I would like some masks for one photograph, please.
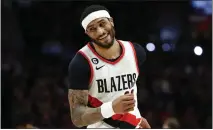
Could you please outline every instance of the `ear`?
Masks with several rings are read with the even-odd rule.
[[[112,16],[110,19],[109,17],[109,20],[113,27],[114,27],[114,24]]]

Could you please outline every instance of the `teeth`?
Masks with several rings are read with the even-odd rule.
[[[107,35],[101,38],[100,39],[100,40],[103,39],[109,35]]]

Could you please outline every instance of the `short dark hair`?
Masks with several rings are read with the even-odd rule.
[[[109,11],[106,7],[99,5],[91,5],[86,8],[85,9],[82,14],[80,20],[80,24],[83,20],[83,19],[91,13],[99,10],[105,10],[109,12]]]

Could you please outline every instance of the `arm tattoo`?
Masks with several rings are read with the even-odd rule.
[[[75,90],[69,89],[68,97],[70,106],[71,114],[71,118],[74,125],[78,127],[81,127],[89,125],[95,123],[104,119],[101,113],[100,107],[96,108],[91,108],[87,107],[88,99],[88,90]]]

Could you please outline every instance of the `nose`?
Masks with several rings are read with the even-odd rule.
[[[99,38],[107,33],[105,31],[103,28],[99,28],[98,27],[97,32]]]

